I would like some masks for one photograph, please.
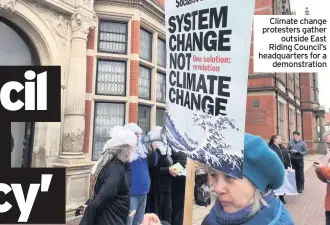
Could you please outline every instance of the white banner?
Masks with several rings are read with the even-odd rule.
[[[279,189],[275,190],[274,189],[275,195],[296,195],[298,194],[296,184],[295,174],[295,170],[291,169],[293,170],[286,170],[284,183]]]
[[[175,149],[187,152],[188,156],[195,160],[222,171],[230,175],[241,178],[243,171],[243,157],[247,88],[249,60],[252,28],[254,11],[254,0],[225,0],[181,1],[165,0],[165,9],[167,52],[167,72],[166,77],[167,97],[166,123],[167,137],[169,144]]]

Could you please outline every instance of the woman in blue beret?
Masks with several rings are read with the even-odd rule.
[[[275,152],[270,149],[265,141],[261,137],[248,134],[245,135],[244,152],[243,179],[237,179],[215,170],[211,168],[207,168],[210,184],[217,196],[217,199],[209,214],[204,220],[202,225],[290,225],[294,224],[289,212],[278,198],[275,198],[273,190],[281,187],[284,181],[285,169],[281,161]]]
[[[285,170],[283,164],[275,152],[270,149],[265,141],[260,137],[246,133],[244,147],[244,164],[243,179],[238,179],[227,175],[211,168],[206,168],[209,176],[210,185],[216,194],[217,198],[213,207],[210,212],[203,221],[202,225],[295,225],[288,211],[280,200],[274,196],[273,190],[281,187],[284,181]],[[161,223],[154,219],[155,215],[152,215],[153,223],[150,223],[150,215],[146,215],[144,222],[145,225],[149,224],[160,225]]]

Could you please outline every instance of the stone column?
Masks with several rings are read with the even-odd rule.
[[[324,141],[323,136],[325,132],[324,120],[325,110],[317,110],[316,113],[317,117],[318,115],[318,120],[319,124],[318,124],[320,128],[320,140],[318,144],[318,150],[317,150],[319,154],[323,154],[325,155],[327,154],[327,150],[325,146],[325,139]]]
[[[78,11],[73,14],[71,20],[72,35],[68,79],[67,84],[63,131],[62,148],[60,158],[72,159],[84,158],[83,150],[85,126],[85,100],[86,88],[87,48],[87,37],[90,29],[95,28],[97,23],[96,16],[92,15],[87,15]]]
[[[80,11],[76,11],[72,16],[71,21],[72,36],[71,43],[71,47],[69,65],[66,88],[66,95],[64,107],[63,131],[61,152],[59,156],[59,160],[52,165],[55,167],[66,167],[66,212],[74,212],[76,208],[84,203],[88,197],[90,181],[90,170],[93,164],[90,159],[85,158],[83,151],[85,131],[85,106],[87,65],[87,37],[90,29],[96,27],[97,21],[96,16]]]
[[[324,133],[325,133],[324,118],[324,114],[321,116],[319,116],[319,120],[320,132],[320,139],[323,143],[325,140],[323,138]]]

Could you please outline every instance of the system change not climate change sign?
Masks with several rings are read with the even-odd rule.
[[[249,59],[252,27],[254,11],[254,0],[218,0],[192,1],[188,4],[166,0],[165,5],[167,55],[167,74],[166,78],[167,96],[166,124],[167,140],[174,149],[186,152],[190,158],[205,164],[235,177],[241,178],[243,171],[243,156],[247,86]]]

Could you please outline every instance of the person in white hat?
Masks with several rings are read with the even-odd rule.
[[[149,167],[148,161],[154,165],[149,165],[151,166],[156,166],[158,159],[158,154],[155,152],[150,152],[149,147],[142,143],[141,138],[143,133],[141,128],[137,124],[133,123],[129,123],[124,126],[129,129],[136,134],[137,144],[134,146],[133,151],[131,158],[131,167],[132,179],[130,193],[130,211],[136,213],[128,217],[127,225],[141,225],[144,215],[146,207],[147,198],[150,188],[150,182]],[[152,158],[153,160],[147,160]]]
[[[109,224],[122,225],[126,225],[129,212],[130,200],[130,191],[128,182],[126,178],[126,169],[125,164],[130,161],[133,147],[136,145],[136,137],[132,131],[122,126],[115,126],[111,131],[111,139],[107,141],[104,147],[103,152],[101,157],[92,169],[92,177],[94,178],[91,184],[89,199],[84,206],[79,207],[78,209],[83,216],[80,225],[105,225]]]

